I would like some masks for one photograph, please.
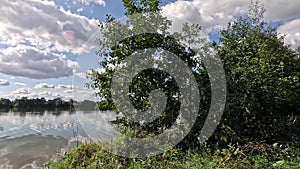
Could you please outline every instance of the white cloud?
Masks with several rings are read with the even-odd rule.
[[[52,99],[55,98],[60,97],[64,98],[63,95],[62,95],[58,93],[46,91],[42,92],[40,92],[36,95],[42,96],[48,99]]]
[[[293,49],[294,47],[294,49],[300,45],[300,19],[296,19],[294,20],[289,22],[285,24],[278,28],[278,32],[279,32],[285,35],[285,42],[286,44],[290,44]]]
[[[9,81],[8,80],[0,79],[0,86],[6,86],[10,85]]]
[[[67,59],[67,56],[58,53],[65,52],[70,52],[74,54],[79,54],[88,51],[96,45],[93,34],[98,31],[98,21],[94,19],[88,19],[87,17],[72,13],[56,5],[53,1],[45,0],[42,1],[36,0],[14,1],[6,0],[2,0],[0,4],[1,15],[0,20],[0,45],[3,44],[9,48],[0,48],[0,73],[8,75],[38,79],[57,78],[69,76],[73,74],[73,69],[80,67],[77,62]],[[87,5],[92,2],[98,4],[105,5],[105,1],[87,0],[80,0],[80,2]]]
[[[80,78],[85,79],[87,79],[91,75],[93,71],[98,72],[100,74],[104,73],[105,71],[105,69],[103,68],[94,68],[96,69],[91,69],[86,72],[80,72],[73,74]]]
[[[167,15],[175,16],[181,19],[194,23],[198,23],[202,26],[205,33],[208,33],[214,30],[218,30],[227,26],[227,23],[231,21],[237,16],[248,11],[251,1],[239,0],[198,0],[185,1],[179,0],[175,2],[165,5],[162,9],[163,13]],[[265,18],[263,18],[267,21],[285,21],[289,19],[294,19],[300,17],[299,7],[300,5],[300,1],[290,0],[260,0],[266,9]],[[297,35],[300,26],[297,27],[299,21],[295,21],[280,28],[279,31],[288,35],[284,42],[294,45],[300,45],[299,38]]]
[[[66,85],[60,84],[56,85],[44,83],[38,83],[40,84],[35,84],[35,87],[33,88],[38,89],[65,89],[72,90],[76,89],[76,87],[72,85]]]
[[[40,92],[39,95],[44,96],[51,96],[52,94],[52,92],[46,91],[42,91],[44,92]]]
[[[219,0],[199,0],[185,1],[179,0],[163,7],[163,12],[170,15],[173,15],[191,22],[196,21],[205,27],[209,28],[214,27],[218,25],[224,26],[237,15],[247,12],[250,5],[252,1],[238,0],[225,0],[227,1]],[[265,19],[269,21],[278,21],[291,18],[300,17],[299,9],[300,1],[290,0],[259,0],[266,8]]]
[[[16,82],[13,84],[21,86],[26,86],[26,84],[24,83]]]
[[[103,0],[74,0],[73,2],[82,4],[87,6],[91,4],[89,3],[94,3],[102,6],[106,6],[106,2]]]
[[[79,8],[75,11],[78,13],[83,11],[85,9],[81,7],[82,8]]]
[[[71,90],[65,90],[64,93],[72,93],[76,91],[73,89],[69,89]]]
[[[20,88],[12,92],[12,94],[21,95],[27,95],[33,93],[31,92],[32,90],[28,88]]]
[[[75,89],[75,87],[71,85],[63,85],[61,84],[54,87],[57,89],[71,89],[69,90]]]
[[[90,100],[99,101],[99,97],[95,97],[95,91],[87,90],[77,90],[76,87],[71,88],[71,85],[59,85],[61,86],[60,90],[65,89],[65,90],[60,91],[55,88],[49,90],[47,87],[44,91],[39,91],[34,89],[26,88],[20,88],[15,90],[8,94],[1,93],[1,97],[6,98],[12,99],[24,97],[31,98],[39,98],[43,97],[47,99],[53,99],[58,97],[67,100],[71,99],[81,101],[86,100]],[[64,88],[64,87],[68,87],[68,88]]]
[[[77,73],[73,74],[80,78],[85,79],[87,78],[87,73],[80,72],[82,73]]]
[[[73,74],[74,65],[78,65],[79,64],[70,60],[67,60],[65,55],[49,52],[51,51],[36,49],[38,48],[23,45],[19,45],[15,47],[11,47],[4,49],[0,49],[0,73],[6,74],[8,75],[19,76],[36,79],[57,78],[62,77],[69,76]]]
[[[198,23],[203,27],[205,32],[211,32],[214,28],[218,28],[226,26],[228,22],[234,18],[237,15],[245,11],[249,5],[249,1],[242,1],[230,0],[226,1],[214,0],[205,0],[207,1],[199,0],[192,1],[177,1],[173,3],[168,4],[162,8],[163,13],[167,15],[175,16],[181,19],[186,20],[193,23]]]
[[[40,84],[36,84],[34,88],[39,89],[45,89],[54,88],[55,86],[54,85],[50,85],[46,83],[38,83]]]
[[[0,21],[0,44],[5,44],[11,46],[15,46],[21,43],[28,43],[40,49],[48,48],[54,51],[65,52],[70,51],[74,53],[80,53],[85,50],[86,50],[83,45],[89,38],[92,34],[98,30],[98,21],[94,19],[88,19],[87,17],[74,14],[61,8],[58,8],[54,2],[45,0],[41,1],[33,0],[17,1],[1,0],[0,7],[1,14]],[[94,1],[103,4],[103,2]]]
[[[2,93],[0,92],[2,98],[14,99],[23,97],[32,98],[39,98],[43,97],[47,99],[62,98],[63,100],[67,100],[71,99],[76,100],[84,100],[83,98],[87,97],[82,93],[78,93],[75,95],[73,95],[73,92],[78,92],[74,89],[68,89],[62,92],[62,91],[51,89],[51,91],[47,88],[42,91],[36,90],[37,89],[26,88],[22,87],[17,89],[16,90],[9,93]]]
[[[44,91],[38,92],[33,90],[29,88],[20,88],[14,91],[9,94],[1,96],[2,97],[13,99],[18,98],[24,97],[33,98],[39,98],[43,97],[47,99],[53,99],[58,97],[63,99],[66,100],[73,98],[74,97],[66,95],[69,93],[62,93],[56,92]]]
[[[265,18],[270,21],[270,20],[274,21],[278,21],[287,19],[298,18],[300,17],[299,7],[300,5],[300,1],[290,0],[260,0],[264,5],[266,9]]]

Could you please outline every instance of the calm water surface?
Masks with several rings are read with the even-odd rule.
[[[93,135],[97,136],[98,140],[110,140],[113,132],[112,127],[108,122],[116,118],[116,114],[113,112],[102,112],[96,111],[82,112],[84,111],[69,112],[65,111],[61,112],[45,112],[39,112],[33,113],[29,112],[25,113],[15,112],[0,112],[0,169],[41,168],[50,160],[57,159],[59,155],[79,144],[81,142],[91,142],[89,136]]]

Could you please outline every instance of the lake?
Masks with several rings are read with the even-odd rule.
[[[96,137],[98,141],[110,140],[114,134],[117,134],[114,129],[108,122],[115,119],[117,115],[113,112],[109,111],[105,112],[95,111],[76,111],[72,112],[66,111],[52,111],[54,112],[45,111],[43,112],[0,112],[0,169],[41,168],[50,160],[54,160],[59,159],[60,155],[73,148],[83,142],[89,142],[96,141],[90,138],[92,137]]]

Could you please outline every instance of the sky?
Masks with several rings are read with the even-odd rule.
[[[51,99],[58,97],[65,99],[84,100],[84,99],[95,100],[94,91],[87,89],[84,85],[88,80],[82,75],[90,69],[94,69],[99,67],[97,63],[101,58],[95,54],[97,47],[93,39],[98,36],[97,32],[99,31],[98,23],[105,21],[105,14],[110,14],[116,18],[123,17],[124,11],[121,0],[68,0],[64,1],[58,0],[1,0],[0,5],[1,16],[0,19],[0,98],[7,98],[11,99],[23,97],[33,98],[40,97]],[[220,36],[218,32],[238,16],[246,12],[250,4],[251,0],[192,0],[188,1],[178,0],[163,0],[161,6],[163,14],[174,16],[192,23],[198,23],[203,27],[203,31],[207,34],[211,40],[215,40]],[[285,44],[290,45],[292,49],[300,45],[300,13],[299,8],[300,4],[300,0],[261,0],[267,10],[265,14],[265,20],[275,26],[280,34],[285,35]]]

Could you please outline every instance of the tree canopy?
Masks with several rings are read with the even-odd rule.
[[[229,24],[227,28],[221,31],[220,45],[206,43],[202,49],[194,49],[190,46],[183,45],[176,37],[185,38],[186,42],[204,43],[196,36],[201,29],[200,25],[185,25],[181,34],[172,34],[167,31],[173,23],[159,14],[159,1],[143,0],[139,1],[123,0],[123,4],[126,10],[125,15],[129,18],[126,23],[117,22],[115,18],[108,15],[106,22],[99,26],[104,38],[98,40],[99,48],[98,55],[102,57],[100,64],[105,71],[101,73],[93,71],[90,86],[98,90],[98,94],[103,99],[97,104],[101,110],[111,109],[117,111],[112,99],[111,82],[115,70],[127,56],[131,55],[138,50],[144,50],[145,55],[148,51],[143,49],[155,48],[166,50],[173,53],[189,65],[198,84],[201,104],[196,124],[183,142],[190,146],[198,142],[197,138],[207,114],[211,100],[210,81],[205,66],[195,61],[196,51],[208,52],[207,47],[214,46],[224,65],[228,90],[227,103],[221,127],[222,131],[226,125],[239,135],[255,139],[261,139],[274,136],[273,130],[269,129],[277,125],[282,116],[299,115],[300,99],[300,85],[299,80],[300,60],[296,52],[283,43],[284,37],[279,37],[274,27],[263,21],[264,7],[257,2],[252,4],[247,14],[239,17]],[[176,120],[181,103],[173,95],[180,95],[176,81],[168,73],[153,69],[148,69],[135,76],[129,89],[132,95],[129,96],[134,106],[138,109],[145,110],[149,105],[149,93],[155,89],[161,89],[167,95],[167,106],[161,118],[145,126],[122,119],[117,119],[115,123],[126,128],[132,128],[136,130],[135,136],[145,133],[157,134],[168,128]],[[144,33],[145,28],[161,32],[163,33]],[[135,17],[134,14],[143,12],[156,12]]]
[[[225,113],[225,120],[229,122],[229,125],[237,131],[255,137],[265,137],[270,134],[268,130],[275,125],[276,119],[280,121],[277,116],[299,115],[300,97],[300,60],[295,51],[294,51],[284,44],[284,36],[279,37],[276,28],[263,21],[263,14],[265,10],[262,5],[257,2],[252,5],[247,15],[239,17],[233,22],[228,24],[228,28],[221,31],[222,37],[220,40],[222,45],[218,47],[219,54],[224,64],[228,85],[228,96],[227,105]]]

